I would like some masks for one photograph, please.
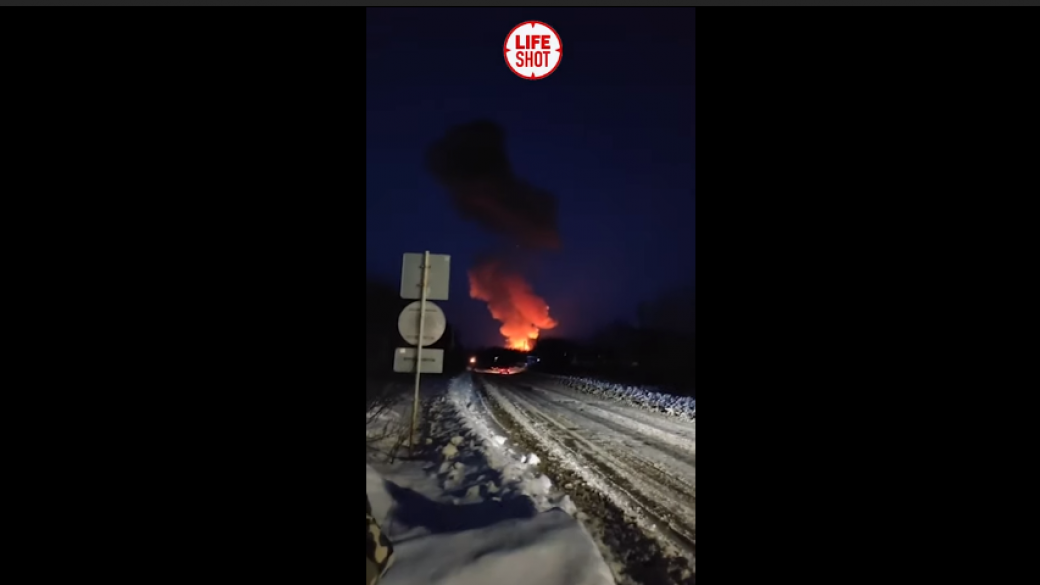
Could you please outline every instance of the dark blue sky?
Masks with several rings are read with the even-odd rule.
[[[558,196],[561,251],[540,254],[527,273],[536,293],[545,298],[559,324],[553,335],[583,337],[615,319],[633,321],[637,304],[665,290],[693,280],[695,151],[694,9],[571,9],[565,8],[367,9],[366,269],[397,286],[402,253],[429,251],[453,255],[451,300],[439,303],[468,344],[499,344],[498,326],[481,301],[469,299],[466,269],[478,254],[502,245],[498,237],[458,217],[445,193],[424,168],[425,149],[452,125],[484,118],[498,122],[505,130],[509,155],[515,174]],[[527,82],[510,72],[502,56],[502,42],[513,27],[526,20],[543,20],[559,33],[564,48],[561,66],[547,79]]]

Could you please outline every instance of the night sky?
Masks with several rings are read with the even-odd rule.
[[[467,344],[500,345],[501,335],[484,302],[470,299],[466,270],[481,252],[513,247],[498,236],[460,217],[423,163],[427,149],[453,125],[481,119],[494,120],[505,130],[509,158],[516,175],[557,196],[561,249],[528,256],[524,272],[537,294],[545,298],[559,326],[548,335],[580,338],[617,319],[634,322],[637,303],[693,280],[695,151],[694,9],[569,9],[565,8],[455,9],[368,9],[367,14],[366,97],[366,269],[397,287],[403,253],[428,251],[452,255],[451,300],[439,303]],[[559,33],[564,48],[561,66],[545,80],[526,81],[511,73],[502,56],[502,44],[511,28],[527,20],[545,21]]]

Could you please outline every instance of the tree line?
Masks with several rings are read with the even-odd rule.
[[[541,360],[540,368],[553,372],[604,377],[618,382],[664,386],[674,393],[693,395],[695,391],[696,345],[695,291],[691,284],[668,291],[656,298],[639,305],[635,324],[619,320],[608,325],[586,340],[573,340],[549,337],[539,340],[534,352]]]

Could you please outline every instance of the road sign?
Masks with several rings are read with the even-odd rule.
[[[430,264],[427,279],[427,300],[449,300],[450,255],[430,254],[429,259]],[[423,266],[423,253],[404,253],[403,258],[400,296],[404,299],[420,299],[422,290]]]
[[[406,348],[396,348],[394,355],[394,372],[405,373],[411,373],[415,372],[415,368],[417,348],[413,347]],[[443,373],[443,358],[444,352],[440,349],[423,349],[421,358],[422,362],[421,373]]]
[[[412,422],[409,433],[409,448],[414,451],[414,438],[418,425],[420,377],[422,372],[441,373],[443,369],[443,349],[431,349],[423,351],[424,347],[437,341],[445,331],[446,321],[440,308],[427,301],[449,299],[450,255],[431,254],[428,250],[422,254],[406,252],[403,256],[400,296],[405,299],[420,299],[404,309],[399,317],[399,332],[408,342],[414,344],[416,348],[399,348],[395,351],[394,372],[415,372],[415,383],[412,413]]]
[[[446,318],[440,307],[428,301],[425,305],[425,321],[422,334],[423,348],[438,341],[446,331]],[[416,345],[419,339],[420,301],[416,301],[405,307],[399,315],[398,328],[401,335],[409,344]]]

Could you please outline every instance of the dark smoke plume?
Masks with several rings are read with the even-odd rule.
[[[440,140],[432,145],[427,154],[427,165],[432,174],[448,192],[453,204],[464,219],[476,221],[488,229],[526,247],[540,249],[559,249],[560,243],[557,225],[555,196],[533,186],[514,175],[506,154],[504,132],[495,122],[479,121],[454,127]]]

